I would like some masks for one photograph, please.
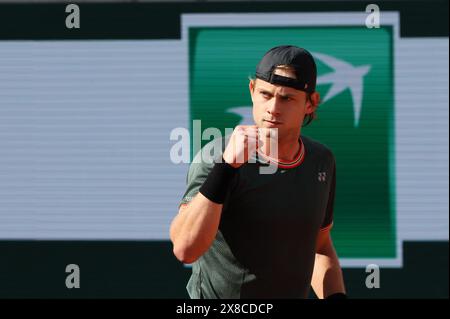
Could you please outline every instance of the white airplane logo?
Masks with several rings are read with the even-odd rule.
[[[313,56],[321,61],[331,67],[334,71],[318,77],[317,82],[318,85],[332,83],[331,87],[325,96],[322,101],[324,103],[349,88],[353,100],[354,122],[354,126],[358,127],[360,118],[363,92],[363,80],[365,75],[369,72],[371,67],[370,65],[366,65],[355,67],[347,62],[325,54],[319,53],[313,53]],[[254,124],[251,106],[241,106],[228,109],[228,112],[241,116],[241,120],[239,124],[244,125],[249,125]]]
[[[352,96],[354,115],[354,126],[358,128],[361,111],[363,91],[363,77],[370,71],[371,65],[365,65],[356,67],[344,61],[328,55],[320,53],[313,53],[314,57],[320,60],[335,70],[334,72],[319,76],[317,80],[317,84],[326,84],[331,83],[332,85],[323,100],[323,103],[342,92],[348,88]]]

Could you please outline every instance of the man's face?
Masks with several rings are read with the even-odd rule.
[[[262,80],[258,79],[250,84],[250,90],[253,103],[253,115],[255,123],[259,128],[278,128],[278,138],[281,139],[284,137],[291,136],[298,138],[305,115],[314,112],[317,106],[312,103],[307,97],[307,93],[285,86],[275,85]],[[279,75],[287,76],[290,74],[284,74],[280,72]],[[317,97],[313,93],[313,102]]]

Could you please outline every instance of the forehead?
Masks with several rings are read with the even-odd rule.
[[[306,95],[306,93],[302,91],[289,87],[279,85],[275,85],[260,79],[256,79],[255,84],[255,88],[265,90],[270,92],[279,94],[284,95],[298,95],[298,96],[302,95]]]

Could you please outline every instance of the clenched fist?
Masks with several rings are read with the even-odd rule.
[[[242,165],[248,161],[250,157],[256,152],[258,148],[262,146],[262,141],[259,137],[258,127],[255,125],[237,125],[231,135],[228,143],[223,154],[223,158],[225,162],[236,168],[240,167]]]

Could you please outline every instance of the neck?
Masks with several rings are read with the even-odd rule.
[[[299,139],[300,134],[296,135],[297,134],[292,134],[292,135],[281,138],[278,139],[278,154],[276,154],[274,149],[271,149],[271,145],[275,145],[277,139],[273,137],[266,137],[263,145],[260,149],[261,152],[267,156],[273,158],[278,161],[283,162],[288,162],[293,161],[296,157],[300,150],[300,146]]]

